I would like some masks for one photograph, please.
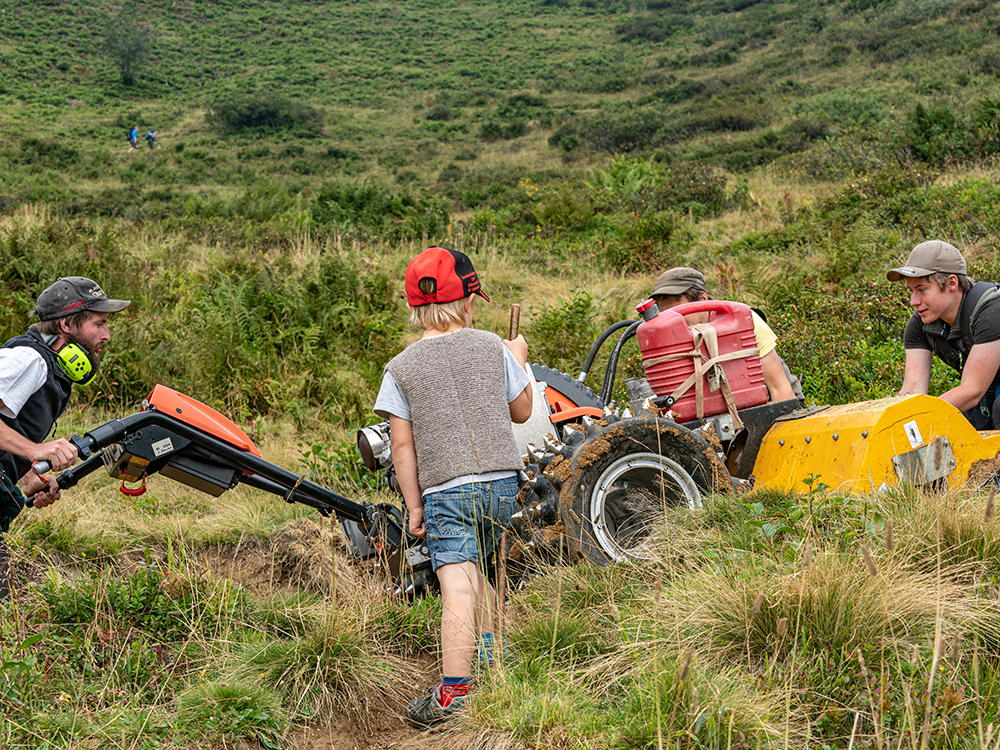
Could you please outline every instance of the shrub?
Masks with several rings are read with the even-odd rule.
[[[693,28],[695,24],[695,19],[688,15],[680,13],[660,13],[640,16],[619,25],[615,28],[615,32],[622,41],[644,40],[656,43],[663,42],[678,33]]]
[[[769,323],[782,340],[794,342],[794,346],[779,346],[781,355],[791,370],[801,378],[805,395],[814,403],[848,403],[885,397],[896,393],[902,381],[904,355],[901,334],[911,313],[900,289],[883,281],[859,281],[838,291],[818,289],[809,282],[800,281],[797,293],[786,296],[782,306],[769,307]]]
[[[941,165],[945,160],[963,155],[965,149],[964,136],[964,128],[960,129],[952,107],[944,104],[935,104],[929,108],[918,102],[907,118],[904,133],[904,140],[922,160],[930,164]]]
[[[608,72],[587,72],[572,78],[568,88],[578,92],[600,94],[615,93],[627,90],[635,83],[634,77],[626,72],[615,70]]]
[[[735,106],[721,102],[717,108],[710,108],[683,118],[676,127],[676,132],[681,132],[688,136],[704,132],[738,132],[751,130],[767,123],[770,119],[770,114],[762,107]]]
[[[448,212],[436,197],[425,197],[417,193],[404,189],[393,191],[377,183],[336,180],[322,184],[310,203],[313,217],[318,223],[338,227],[345,231],[376,234],[381,233],[390,238],[411,237],[419,238],[425,234],[435,234],[448,225]]]
[[[79,162],[80,158],[79,152],[74,148],[63,144],[57,140],[45,140],[34,137],[27,137],[21,143],[20,152],[11,154],[9,158],[15,163],[28,165],[36,168],[43,167],[50,169],[64,169]]]
[[[108,18],[105,25],[104,42],[104,49],[112,59],[118,70],[121,82],[127,86],[133,85],[137,75],[148,60],[156,42],[156,33],[139,18],[137,6],[124,6],[115,16]]]
[[[532,109],[542,108],[547,106],[547,101],[543,96],[527,93],[516,94],[508,98],[507,103],[516,109],[522,107]]]
[[[981,153],[986,154],[992,154],[1000,152],[1000,95],[994,93],[979,100],[974,107],[973,121],[979,130],[981,138]]]
[[[583,122],[579,131],[583,139],[594,149],[611,153],[625,153],[650,147],[658,143],[657,135],[663,127],[664,115],[660,110],[652,107],[638,107],[630,105],[625,105],[604,110]]]
[[[561,126],[548,140],[548,145],[553,148],[557,148],[567,152],[573,151],[583,145],[584,141],[578,132],[576,124],[571,123]]]
[[[539,224],[571,229],[580,230],[586,225],[593,215],[593,208],[585,195],[579,193],[568,186],[564,186],[557,192],[544,199],[534,214]]]
[[[703,163],[697,162],[685,162],[672,165],[667,169],[655,190],[653,203],[658,208],[671,208],[690,213],[696,219],[720,215],[728,205],[725,190],[726,180],[724,175],[718,173]]]
[[[919,208],[922,200],[918,190],[928,185],[936,178],[936,174],[925,169],[889,167],[871,175],[865,175],[847,183],[840,192],[822,204],[821,213],[824,217],[835,218],[846,224],[853,224],[865,213],[869,214],[880,224],[886,227],[916,229],[922,233],[927,215]]]
[[[425,114],[425,119],[431,121],[450,121],[456,118],[455,112],[448,105],[441,104],[431,107]]]
[[[319,111],[307,105],[299,104],[276,92],[264,91],[250,94],[232,94],[216,101],[210,108],[205,120],[210,124],[218,126],[230,134],[247,131],[256,132],[273,132],[298,129],[308,132],[320,132],[323,118]]]
[[[569,299],[560,297],[555,304],[528,308],[531,318],[528,334],[532,343],[532,359],[564,372],[578,372],[582,366],[593,342],[601,331],[596,322],[602,304],[584,289],[573,289]]]
[[[670,258],[680,256],[690,243],[690,234],[684,222],[673,211],[659,211],[637,215],[627,214],[622,217],[620,224],[621,242],[607,242],[604,253],[606,265],[614,270],[638,273],[649,273],[673,265]]]
[[[522,120],[513,120],[515,121],[505,123],[496,121],[487,121],[481,125],[479,134],[480,138],[486,141],[505,140],[509,140],[523,136],[527,130],[526,122]]]
[[[702,97],[711,90],[703,81],[688,79],[682,79],[669,87],[657,91],[650,95],[649,99],[656,100],[668,105],[687,102]]]

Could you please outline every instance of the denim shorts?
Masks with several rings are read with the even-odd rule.
[[[485,563],[492,555],[499,543],[502,534],[509,526],[519,488],[516,476],[487,482],[474,482],[424,496],[424,520],[433,569],[450,564],[466,562]]]

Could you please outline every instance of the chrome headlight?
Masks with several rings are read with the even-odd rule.
[[[389,423],[384,422],[379,424],[360,429],[357,433],[357,445],[364,464],[370,471],[377,471],[392,464]]]

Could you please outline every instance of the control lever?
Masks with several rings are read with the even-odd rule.
[[[78,457],[85,460],[92,456],[91,444],[91,440],[75,434],[68,441],[77,448]],[[35,474],[40,477],[52,470],[51,462],[45,460],[41,460],[33,463],[31,467]],[[34,507],[34,496],[26,499],[25,507]],[[59,486],[63,488],[68,485],[60,481]],[[72,467],[69,468],[67,472],[72,471]],[[64,476],[60,473],[60,477]]]

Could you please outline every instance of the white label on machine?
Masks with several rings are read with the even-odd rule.
[[[917,424],[915,420],[904,424],[904,430],[910,442],[911,448],[915,449],[924,444],[924,442]]]
[[[152,447],[154,454],[157,457],[161,456],[174,450],[171,439],[169,437],[154,443],[150,446]]]

